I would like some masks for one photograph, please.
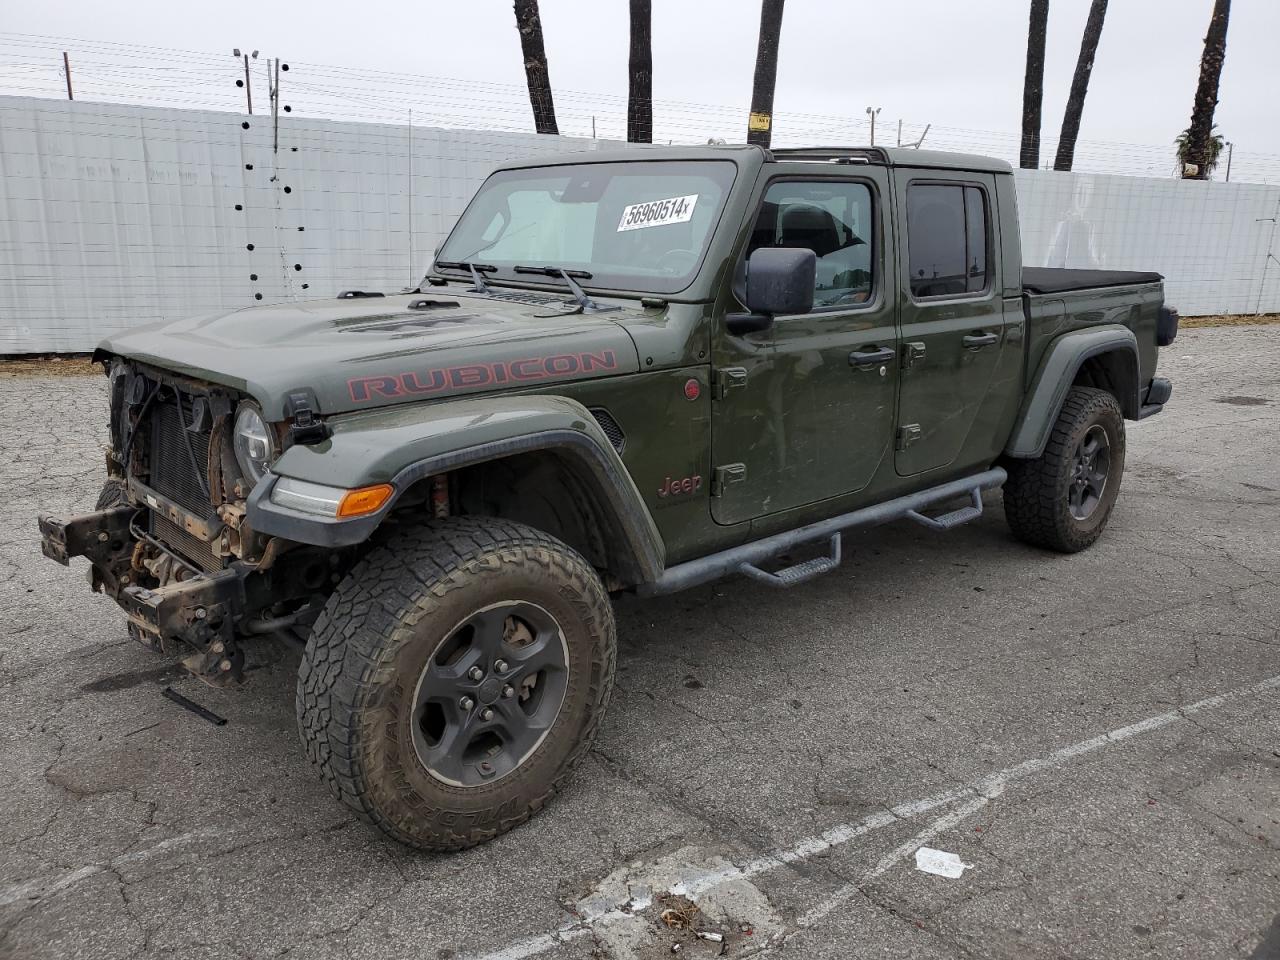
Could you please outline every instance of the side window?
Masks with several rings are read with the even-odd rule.
[[[920,298],[951,296],[984,291],[988,283],[988,219],[985,192],[978,187],[949,184],[913,183],[907,189],[907,237],[909,256],[910,288],[913,296]]]
[[[808,248],[817,256],[814,308],[863,303],[870,299],[874,288],[873,251],[875,235],[871,191],[862,183],[777,181],[769,186],[754,229],[747,255],[762,247]]]

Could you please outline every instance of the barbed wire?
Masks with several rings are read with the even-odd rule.
[[[244,61],[231,55],[122,42],[0,32],[0,92],[51,98],[66,97],[61,52],[70,54],[75,97],[99,102],[245,112]],[[415,125],[516,133],[532,132],[535,118],[524,85],[282,59],[287,73],[281,76],[281,103],[291,117],[373,122],[401,128],[411,120]],[[704,143],[710,139],[743,140],[748,107],[745,90],[741,103],[715,104],[656,98],[653,104],[655,142]],[[1075,171],[1147,176],[1174,176],[1179,168],[1174,145],[1080,139],[1075,147]],[[554,88],[555,118],[563,135],[625,140],[628,100],[626,94]],[[901,141],[909,146],[925,136],[925,147],[993,155],[1016,164],[1023,136],[1018,132],[901,119]],[[774,144],[784,146],[836,140],[866,144],[870,133],[868,119],[822,113],[785,111],[775,116]],[[1230,163],[1233,182],[1280,183],[1280,155],[1235,149]],[[251,61],[249,80],[259,115],[267,110],[267,58]],[[899,120],[881,118],[876,126],[881,146],[898,143]],[[1041,135],[1041,160],[1046,166],[1056,151],[1057,136]],[[1225,157],[1216,175],[1225,176]]]

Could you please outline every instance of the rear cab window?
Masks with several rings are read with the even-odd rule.
[[[991,246],[989,206],[985,189],[977,184],[921,181],[908,184],[906,196],[910,291],[915,300],[975,295],[985,293],[990,285],[989,253]]]

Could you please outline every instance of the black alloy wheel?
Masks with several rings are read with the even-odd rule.
[[[426,664],[417,684],[414,700],[413,741],[419,760],[432,776],[451,786],[473,787],[493,782],[517,769],[538,748],[558,716],[564,700],[568,674],[568,650],[563,631],[548,611],[532,602],[505,601],[482,608],[450,631]]]
[[[1076,520],[1087,520],[1096,510],[1104,497],[1110,466],[1110,443],[1106,431],[1101,424],[1094,423],[1088,430],[1077,446],[1074,455],[1068,496],[1069,510]]]

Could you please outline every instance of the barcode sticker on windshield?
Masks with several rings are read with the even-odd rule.
[[[691,219],[698,196],[697,194],[628,205],[623,210],[616,232],[622,232],[642,228],[685,222]]]

